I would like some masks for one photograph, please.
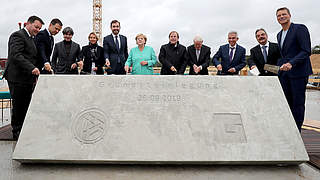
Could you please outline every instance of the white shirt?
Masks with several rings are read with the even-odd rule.
[[[52,35],[48,29],[45,30],[48,32],[49,36],[53,36]]]
[[[30,34],[26,28],[23,28],[27,33],[29,37],[33,38]]]
[[[237,46],[237,44],[234,44],[236,45],[232,48],[234,48],[233,51],[232,60],[233,60]],[[229,44],[229,54],[230,56],[231,48],[232,46]]]
[[[120,50],[121,46],[120,36],[118,33],[117,37],[119,44],[119,48]],[[114,33],[111,33],[113,37],[115,45],[116,43],[116,38],[115,37],[116,35],[112,34]],[[106,57],[106,61],[109,61],[108,57],[107,59]]]
[[[263,46],[266,46],[266,51],[268,56],[269,45],[269,41],[266,41],[268,42],[264,45],[261,45],[260,43],[260,48],[263,55]]]

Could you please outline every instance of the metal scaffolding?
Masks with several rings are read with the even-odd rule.
[[[99,44],[102,45],[102,0],[93,0],[93,33],[94,31],[97,35],[99,39]]]

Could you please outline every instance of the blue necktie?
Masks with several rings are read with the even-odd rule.
[[[262,46],[263,51],[263,55],[265,63],[267,62],[267,51],[266,50],[267,46],[263,45],[265,46]]]
[[[49,36],[50,40],[51,49],[53,49],[54,44],[54,40],[52,36]]]

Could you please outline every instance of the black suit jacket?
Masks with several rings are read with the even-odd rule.
[[[167,75],[184,74],[188,61],[186,46],[181,45],[178,41],[176,46],[171,44],[170,43],[161,46],[159,56],[159,60],[162,65],[160,73],[162,75]],[[173,66],[174,66],[177,71],[178,72],[174,72],[169,69]]]
[[[8,44],[9,45],[8,50],[8,60],[6,68],[4,74],[4,78],[6,78],[9,82],[13,82],[25,84],[32,84],[36,82],[37,76],[33,75],[32,72],[33,69],[36,68],[37,60],[37,50],[34,41],[27,33],[25,29],[20,30],[15,32],[10,36]]]
[[[84,64],[83,69],[84,72],[90,74],[91,74],[92,64],[92,59],[93,59],[95,63],[95,67],[99,68],[98,69],[96,73],[99,74],[104,74],[103,69],[104,63],[105,65],[104,53],[103,48],[100,46],[96,46],[96,50],[95,57],[93,57],[91,50],[92,47],[89,45],[82,47],[80,58],[82,59]]]
[[[107,70],[108,74],[116,74],[120,73],[115,71],[118,69],[120,69],[124,71],[123,69],[124,67],[124,65],[128,57],[128,50],[127,43],[127,39],[126,37],[122,35],[118,35],[119,39],[118,40],[120,39],[120,49],[118,50],[117,48],[113,37],[111,33],[110,35],[106,36],[103,41],[104,57],[105,59],[109,59],[111,68]],[[120,63],[118,63],[118,58],[120,61]],[[121,67],[116,67],[119,66]]]
[[[211,52],[209,47],[204,45],[203,44],[200,50],[200,52],[199,58],[197,61],[196,50],[193,44],[187,48],[188,59],[188,63],[190,67],[189,75],[197,75],[194,71],[193,66],[194,64],[198,66],[202,65],[202,69],[198,74],[204,75],[208,75],[208,69],[207,69],[209,65],[210,60],[210,56]]]
[[[80,45],[72,41],[71,46],[71,48],[69,56],[67,56],[66,49],[63,40],[55,45],[54,51],[52,57],[52,68],[56,74],[77,74],[78,72],[77,68],[72,70],[71,67],[72,64],[77,62],[80,61]]]
[[[53,48],[54,40],[52,36],[50,37],[49,33],[47,29],[44,29],[37,34],[35,38],[35,43],[38,51],[37,56],[38,60],[39,58],[39,63],[37,66],[41,71],[45,63],[50,63],[50,58]]]
[[[260,45],[257,45],[250,50],[250,57],[248,60],[248,64],[251,69],[251,66],[256,65],[258,69],[260,72],[260,76],[267,76],[276,75],[276,74],[264,70],[264,65],[266,64],[262,53]],[[277,62],[280,57],[280,53],[279,49],[278,44],[270,42],[269,43],[269,44],[267,56],[267,64],[276,65],[277,65]]]

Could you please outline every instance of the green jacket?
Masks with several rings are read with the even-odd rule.
[[[141,75],[152,75],[153,73],[153,67],[157,62],[156,58],[155,53],[152,47],[148,46],[145,46],[142,52],[140,51],[138,47],[133,48],[131,49],[127,60],[125,64],[126,65],[130,67],[131,65],[132,67],[132,74]],[[139,63],[142,61],[147,61],[148,63],[149,64],[143,66]]]

